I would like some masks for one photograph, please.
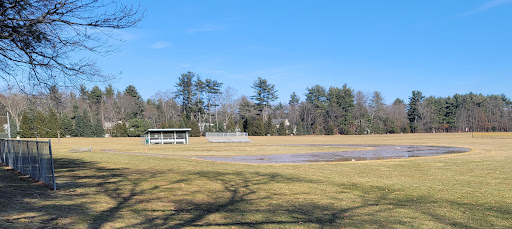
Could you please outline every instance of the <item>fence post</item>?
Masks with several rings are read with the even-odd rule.
[[[50,139],[48,140],[49,148],[50,160],[51,164],[51,168],[53,180],[53,189],[56,190],[56,184],[54,170],[54,166],[52,152],[51,141]]]
[[[21,142],[18,142],[19,152],[18,151],[19,155],[18,157],[19,171],[21,171],[23,173],[25,173],[24,168],[22,153],[21,146]]]
[[[0,140],[0,141],[2,145],[1,144],[2,151],[2,155],[3,159],[2,163],[8,164],[6,163],[5,150],[5,142],[4,140]]]
[[[31,156],[30,152],[29,141],[26,141],[26,150],[28,155],[29,167],[29,175],[31,176],[33,175],[32,171]]]
[[[38,180],[41,180],[42,169],[41,156],[40,157],[39,143],[40,142],[36,141],[36,149],[38,157],[38,163],[39,167],[38,165],[39,171],[39,177],[35,178]]]
[[[14,162],[14,158],[13,158],[11,150],[11,146],[10,141],[7,141],[7,149],[8,159],[9,161],[7,165],[12,168],[14,168],[13,166]]]

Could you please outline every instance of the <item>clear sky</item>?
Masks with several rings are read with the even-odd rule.
[[[179,75],[188,71],[195,72],[203,78],[211,78],[237,89],[239,95],[253,95],[251,84],[260,76],[277,86],[279,101],[287,102],[291,93],[296,92],[303,101],[306,88],[316,84],[341,87],[346,82],[352,89],[366,92],[381,91],[388,104],[398,97],[406,101],[413,90],[421,90],[424,95],[445,96],[461,93],[505,94],[512,97],[512,0],[441,0],[419,1],[402,0],[320,1],[246,1],[230,0],[180,1],[154,0],[141,2],[146,9],[145,19],[136,28],[115,33],[126,41],[120,44],[120,51],[107,57],[99,57],[98,61],[106,73],[122,73],[113,85],[120,90],[133,83],[145,100],[159,91],[174,90]]]

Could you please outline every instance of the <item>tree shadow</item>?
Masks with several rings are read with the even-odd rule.
[[[77,159],[59,158],[54,160],[57,170],[58,191],[53,191],[41,185],[36,185],[21,179],[11,171],[0,171],[0,206],[8,210],[0,213],[1,225],[21,227],[87,227],[91,228],[114,227],[159,228],[215,227],[248,228],[287,227],[325,228],[354,227],[416,227],[427,226],[466,228],[498,227],[509,220],[512,209],[505,205],[496,205],[476,206],[472,203],[451,201],[434,198],[428,195],[401,195],[399,190],[381,186],[363,185],[359,183],[338,183],[275,172],[200,170],[165,170],[166,173],[179,175],[167,177],[161,174],[148,171],[125,168],[108,168],[100,166],[96,163]],[[311,186],[329,186],[326,192],[321,189],[312,190]],[[452,211],[459,213],[460,217],[453,217],[445,211]],[[299,183],[310,187],[301,190]],[[426,225],[417,225],[425,221]],[[443,209],[435,209],[442,205]],[[408,214],[400,214],[405,210]],[[352,197],[355,201],[347,198]]]
[[[44,184],[39,184],[24,176],[9,170],[0,171],[0,206],[7,210],[0,212],[0,222],[4,221],[6,226],[27,227],[71,227],[76,226],[76,220],[80,218],[86,218],[90,227],[99,228],[111,221],[112,217],[129,203],[135,195],[144,195],[144,190],[138,190],[139,184],[145,179],[151,179],[152,174],[140,174],[137,179],[131,179],[129,170],[122,168],[108,168],[100,166],[96,163],[78,159],[62,158],[55,158],[54,162],[56,170],[57,191],[48,189]],[[95,206],[98,201],[104,201],[104,199],[114,202],[113,206],[99,212]],[[100,195],[107,197],[102,200],[95,197]]]
[[[319,183],[314,180],[305,180],[301,178],[274,173],[250,172],[236,172],[203,171],[183,175],[194,180],[207,180],[222,187],[214,192],[207,193],[205,199],[183,198],[175,201],[176,207],[172,213],[161,216],[144,215],[144,220],[129,226],[136,227],[159,227],[175,228],[198,227],[246,227],[250,228],[267,227],[314,227],[325,228],[354,227],[393,227],[406,226],[417,227],[418,222],[398,215],[394,216],[390,212],[398,210],[405,210],[414,212],[432,225],[462,228],[479,228],[486,225],[477,226],[466,219],[481,214],[477,211],[467,212],[471,208],[470,204],[436,199],[428,196],[417,196],[405,197],[394,194],[401,191],[379,186],[372,186],[357,184],[336,184],[337,192],[358,193],[357,197],[361,199],[361,203],[349,205],[343,204],[331,204],[338,201],[342,202],[347,201],[341,197],[326,203],[314,199],[307,201],[299,200],[294,202],[286,201],[275,201],[287,195],[262,191],[261,187],[271,183],[291,184],[300,182],[311,183]],[[511,208],[486,206],[484,210],[500,216],[502,221],[506,221]],[[469,217],[453,218],[440,211],[436,211],[436,206],[449,206],[449,210],[469,213]],[[480,222],[487,222],[483,216]],[[273,204],[262,204],[270,201]]]

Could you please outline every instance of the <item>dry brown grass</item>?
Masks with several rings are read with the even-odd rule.
[[[190,145],[167,145],[143,146],[136,138],[84,139],[77,138],[53,140],[58,190],[52,191],[28,181],[18,179],[12,172],[0,171],[0,207],[0,227],[58,227],[99,228],[141,227],[242,228],[248,227],[267,228],[350,228],[354,227],[487,228],[512,228],[512,172],[512,139],[472,139],[470,134],[409,134],[402,135],[345,136],[249,137],[254,142],[246,144],[210,144],[203,138],[193,138]],[[284,146],[278,144],[406,144],[471,147],[472,152],[432,157],[374,161],[279,165],[253,165],[204,161],[181,157],[186,156],[209,155],[230,156],[228,155],[332,151],[332,148]],[[108,149],[118,152],[138,152],[169,155],[178,157],[164,157],[104,152]],[[69,149],[90,147],[94,148],[92,152],[70,153]]]

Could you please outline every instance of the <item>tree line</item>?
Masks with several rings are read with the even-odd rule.
[[[83,137],[102,137],[106,135],[116,137],[139,136],[148,128],[192,128],[191,136],[200,136],[208,132],[247,132],[252,136],[275,135],[331,135],[340,134],[349,135],[436,132],[469,132],[512,131],[512,101],[504,95],[461,94],[445,97],[424,96],[421,91],[413,91],[407,102],[397,98],[390,104],[386,104],[383,95],[377,91],[370,94],[354,90],[346,84],[341,87],[314,85],[305,89],[303,101],[295,92],[291,94],[287,103],[274,103],[278,99],[276,86],[262,78],[256,79],[252,85],[253,95],[237,95],[236,90],[230,87],[223,88],[223,83],[209,78],[204,79],[192,72],[187,72],[180,75],[171,90],[157,93],[150,98],[144,100],[133,84],[121,91],[109,85],[103,88],[96,86],[89,88],[83,85],[76,91],[60,91],[58,86],[51,86],[45,94],[31,95],[12,89],[6,89],[0,95],[1,110],[10,114],[12,135],[29,138],[66,136]]]

